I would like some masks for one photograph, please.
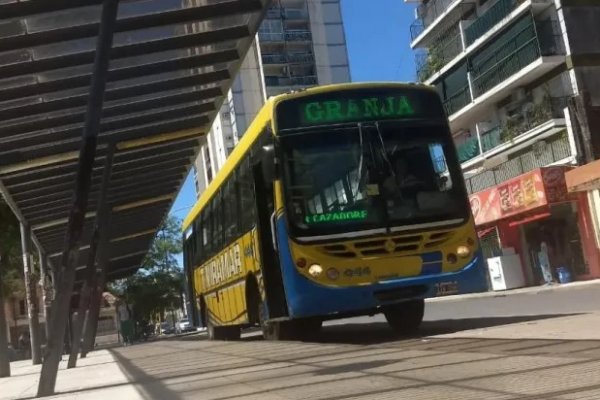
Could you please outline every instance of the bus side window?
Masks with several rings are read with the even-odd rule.
[[[237,238],[238,234],[237,210],[238,212],[234,176],[232,176],[226,184],[225,183],[223,194],[224,219],[225,239],[226,244]]]
[[[240,221],[241,223],[241,229],[245,232],[249,231],[255,224],[255,207],[253,181],[250,166],[250,160],[247,155],[240,164],[239,176],[240,204],[242,212]]]
[[[214,229],[212,238],[213,242],[213,252],[216,253],[220,251],[223,247],[223,210],[222,193],[220,190],[215,196],[213,200],[212,214],[213,220],[213,225]]]
[[[203,233],[201,215],[200,215],[195,222],[194,227],[194,246],[195,250],[194,257],[194,264],[199,265],[204,261],[203,253],[202,248],[203,243],[202,242]]]
[[[212,219],[211,217],[212,213],[211,206],[210,202],[205,209],[203,215],[203,247],[204,251],[203,255],[204,261],[212,256],[213,252],[212,240],[211,239],[213,234],[212,225]]]

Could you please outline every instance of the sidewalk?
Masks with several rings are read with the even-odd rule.
[[[57,379],[56,390],[57,395],[46,398],[48,399],[65,399],[72,400],[76,399],[97,400],[135,400],[144,398],[130,381],[129,377],[124,374],[115,359],[108,350],[98,350],[89,354],[87,358],[78,360],[77,368],[66,370],[66,356],[61,363]],[[39,380],[39,374],[41,366],[31,366],[31,360],[12,362],[11,367],[12,376],[8,378],[0,378],[0,399],[4,400],[23,399],[31,399],[35,397]]]
[[[557,284],[546,286],[537,286],[513,289],[502,291],[492,291],[480,293],[465,294],[440,297],[427,299],[427,302],[450,301],[455,301],[470,298],[487,298],[502,297],[519,294],[530,294],[534,295],[542,293],[549,292],[573,289],[584,287],[597,286],[600,291],[600,279],[594,279],[596,280],[581,281],[577,281],[565,284]]]

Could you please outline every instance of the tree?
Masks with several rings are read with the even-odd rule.
[[[184,275],[178,264],[176,256],[182,252],[181,221],[173,216],[169,216],[164,222],[156,235],[147,255],[142,262],[139,269],[134,275],[110,284],[110,290],[128,305],[132,307],[131,311],[135,321],[148,321],[158,314],[164,315],[165,311],[173,309],[175,305],[181,306],[184,280]]]
[[[10,366],[8,354],[8,343],[6,317],[4,310],[5,302],[5,294],[9,296],[22,296],[25,290],[22,276],[20,238],[19,224],[16,218],[0,196],[0,377],[10,376]]]

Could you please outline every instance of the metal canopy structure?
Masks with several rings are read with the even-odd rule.
[[[136,271],[191,166],[202,136],[207,132],[227,93],[257,30],[269,0],[121,0],[115,27],[91,188],[82,237],[76,283],[83,280],[81,272],[86,262],[109,143],[115,148],[107,200],[111,211],[108,280],[123,277]],[[100,0],[0,1],[0,190],[21,220],[31,226],[35,243],[57,265],[63,250],[75,179],[90,86],[102,5]]]

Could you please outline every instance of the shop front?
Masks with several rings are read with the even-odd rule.
[[[542,284],[546,282],[550,273],[551,279],[564,281],[573,277],[580,279],[591,278],[595,271],[587,260],[585,252],[587,236],[586,231],[581,226],[587,219],[586,213],[580,211],[588,205],[581,198],[568,192],[565,177],[568,167],[544,167],[532,171],[470,196],[470,202],[485,258],[490,258],[510,254],[517,254],[522,271],[523,280],[527,286]]]
[[[584,216],[580,227],[586,236],[584,241],[585,245],[584,249],[589,271],[587,278],[600,278],[600,159],[573,169],[565,173],[565,178],[568,192],[577,197],[583,205],[581,212]]]

